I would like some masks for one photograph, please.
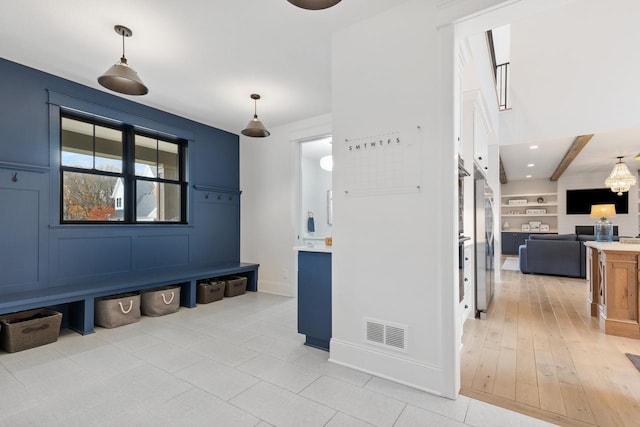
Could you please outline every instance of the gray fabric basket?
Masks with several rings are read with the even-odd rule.
[[[94,320],[96,325],[106,328],[113,328],[137,322],[141,319],[140,304],[140,295],[132,293],[111,296],[99,299],[95,301],[95,309]]]
[[[25,311],[3,316],[0,320],[0,343],[5,351],[10,353],[24,350],[51,343],[56,342],[58,338],[62,317],[62,313],[49,309],[44,308]]]
[[[212,280],[208,282],[199,283],[197,287],[196,300],[198,304],[205,304],[210,303],[216,301],[222,300],[224,295],[225,289],[225,282]]]
[[[173,313],[179,310],[180,302],[180,286],[169,286],[148,291],[144,291],[141,296],[141,302],[142,314],[154,317]]]

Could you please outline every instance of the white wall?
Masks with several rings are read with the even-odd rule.
[[[558,207],[558,234],[575,233],[575,225],[592,225],[597,221],[588,215],[566,215],[566,189],[575,189],[604,188],[603,184],[608,174],[593,173],[586,175],[563,176],[556,182],[548,180],[531,180],[513,181],[501,186],[503,195],[514,194],[557,193]],[[619,236],[638,236],[639,223],[638,196],[638,189],[635,185],[629,192],[629,214],[617,214],[611,221],[619,227]]]
[[[626,50],[627,46],[640,46],[640,32],[637,27],[640,20],[640,3],[636,0],[581,0],[571,2],[546,14],[538,14],[513,22],[511,26],[511,94],[512,110],[501,113],[500,142],[504,144],[522,143],[635,127],[640,124],[640,86],[637,81],[640,74],[640,61],[634,53]],[[615,42],[624,39],[624,44]]]
[[[557,192],[557,182],[546,179],[528,179],[530,180],[510,181],[506,184],[501,185],[501,190],[503,195],[546,193],[553,193]]]
[[[604,188],[603,182],[609,174],[598,174],[594,173],[587,175],[578,175],[565,177],[561,177],[558,181],[558,210],[560,213],[558,220],[558,225],[559,233],[575,233],[575,225],[593,225],[597,220],[587,215],[566,215],[566,189],[575,189]],[[618,234],[621,236],[634,236],[638,235],[638,190],[635,185],[629,192],[629,214],[617,214],[615,218],[610,218],[614,225],[618,226]]]
[[[296,296],[297,272],[295,256],[292,248],[300,242],[297,237],[301,232],[297,218],[300,218],[299,153],[299,144],[295,141],[331,133],[331,115],[325,115],[270,129],[271,136],[264,138],[252,138],[241,136],[240,143],[240,187],[243,192],[241,198],[241,261],[260,263],[259,282],[260,291],[292,296]]]
[[[450,33],[450,64],[442,64],[439,54],[435,19],[437,14],[432,2],[408,1],[401,6],[337,33],[333,40],[334,194],[333,327],[331,345],[331,360],[440,394],[456,395],[449,390],[453,372],[446,365],[458,354],[454,344],[454,273],[457,269],[457,219],[455,213],[457,166],[453,129],[453,32]],[[422,127],[421,191],[416,193],[361,197],[349,197],[345,194],[348,172],[345,168],[349,154],[345,140],[414,128],[418,125]],[[408,353],[403,353],[384,349],[365,343],[363,331],[365,318],[408,326]],[[442,80],[438,69],[448,66],[450,110],[438,101],[441,87],[447,87],[447,80]],[[442,136],[438,118],[451,122],[450,134]],[[403,23],[391,27],[388,22]]]
[[[499,114],[498,103],[491,62],[487,45],[485,33],[481,33],[468,37],[468,43],[473,59],[473,60],[466,65],[464,71],[463,90],[465,93],[471,91],[478,90],[482,93],[483,102],[486,107],[485,110],[488,121],[487,125],[496,135],[499,125]],[[497,143],[497,137],[492,137],[493,142]]]
[[[452,398],[457,396],[459,385],[459,352],[457,308],[457,215],[455,198],[457,175],[454,93],[455,51],[453,22],[486,7],[508,2],[500,0],[410,0],[396,8],[357,24],[336,34],[333,41],[333,77],[334,203],[333,334],[331,360]],[[291,278],[295,268],[291,245],[295,241],[298,212],[295,208],[297,193],[294,169],[295,150],[289,141],[331,133],[330,120],[326,117],[272,129],[272,136],[266,140],[241,139],[242,238],[242,259],[260,263],[260,290],[296,294]],[[346,153],[335,146],[346,138],[374,135],[380,132],[410,129],[422,125],[421,189],[419,193],[346,198],[344,194],[345,170],[340,169]],[[362,338],[363,316],[409,325],[408,353],[392,352],[364,344]],[[283,278],[285,269],[289,277]]]

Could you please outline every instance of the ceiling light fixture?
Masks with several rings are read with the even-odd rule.
[[[332,155],[328,155],[321,158],[320,159],[320,167],[324,170],[328,171],[332,171],[333,167],[333,160]]]
[[[265,127],[262,122],[258,120],[257,111],[257,101],[261,98],[259,94],[251,94],[250,98],[254,100],[254,116],[252,120],[248,124],[241,132],[243,135],[251,137],[267,137],[271,134]]]
[[[632,175],[627,166],[626,163],[622,162],[623,157],[618,155],[618,163],[616,163],[610,175],[605,181],[605,185],[611,189],[611,191],[616,192],[620,197],[624,191],[625,192],[629,191],[630,187],[636,184],[636,177]]]
[[[527,164],[527,167],[533,167],[536,165],[534,163],[531,163]]]
[[[538,147],[538,145],[531,145],[529,148],[533,150],[533,149],[537,149]]]
[[[336,5],[342,0],[286,0],[290,3],[298,7],[309,10],[319,10],[329,8]]]
[[[148,93],[148,89],[141,80],[136,71],[128,65],[125,55],[125,37],[132,37],[132,31],[127,27],[117,24],[114,28],[115,32],[122,36],[122,56],[119,62],[112,66],[102,75],[98,78],[98,82],[104,87],[113,91],[129,95],[144,95]]]

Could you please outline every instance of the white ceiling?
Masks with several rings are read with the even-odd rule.
[[[268,128],[331,112],[331,36],[332,32],[398,5],[407,0],[346,0],[329,9],[314,12],[300,9],[283,0],[193,0],[186,2],[171,0],[112,0],[105,2],[86,0],[45,1],[41,0],[4,1],[0,15],[0,57],[42,70],[103,91],[96,79],[120,58],[121,38],[112,28],[118,23],[133,29],[133,37],[126,39],[126,57],[151,91],[143,97],[117,95],[235,133],[241,131],[253,115],[253,102],[248,96],[253,92],[263,95],[257,106],[259,117]],[[618,155],[623,155],[632,171],[640,169],[640,162],[631,160],[640,150],[640,129],[631,129],[596,135],[564,174],[568,175],[611,169]],[[535,142],[540,148],[534,151],[524,146],[513,145],[501,147],[501,155],[509,180],[523,180],[527,172],[534,178],[549,178],[576,136],[569,136],[561,140]]]
[[[96,79],[120,58],[122,45],[121,38],[112,28],[118,23],[133,30],[133,37],[126,39],[126,58],[151,91],[143,97],[117,95],[238,134],[252,117],[254,108],[250,93],[263,95],[257,106],[259,117],[268,128],[331,112],[331,35],[334,31],[398,5],[407,0],[346,0],[329,9],[314,11],[300,9],[283,0],[192,0],[185,2],[170,0],[112,0],[108,1],[82,0],[47,1],[39,0],[4,1],[0,9],[0,57],[48,72],[103,91]]]
[[[634,174],[640,167],[640,162],[633,158],[640,153],[640,128],[630,128],[595,134],[566,170],[562,176],[583,175],[597,173],[610,173],[614,164],[618,161],[617,156],[624,156],[623,160]],[[569,137],[556,140],[535,142],[524,144],[504,145],[500,147],[500,155],[509,181],[516,181],[530,179],[549,179],[572,144],[576,137]],[[537,145],[538,149],[529,149],[533,145]],[[527,175],[531,175],[528,179]]]

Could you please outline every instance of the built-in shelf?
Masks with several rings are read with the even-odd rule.
[[[500,204],[501,208],[500,211],[501,217],[502,231],[509,232],[533,232],[552,233],[557,232],[558,214],[558,208],[557,193],[523,193],[519,194],[502,194]],[[529,230],[523,229],[523,226],[529,226]]]
[[[549,213],[545,214],[502,214],[503,217],[543,217],[548,216],[553,217],[557,217],[557,213]]]

